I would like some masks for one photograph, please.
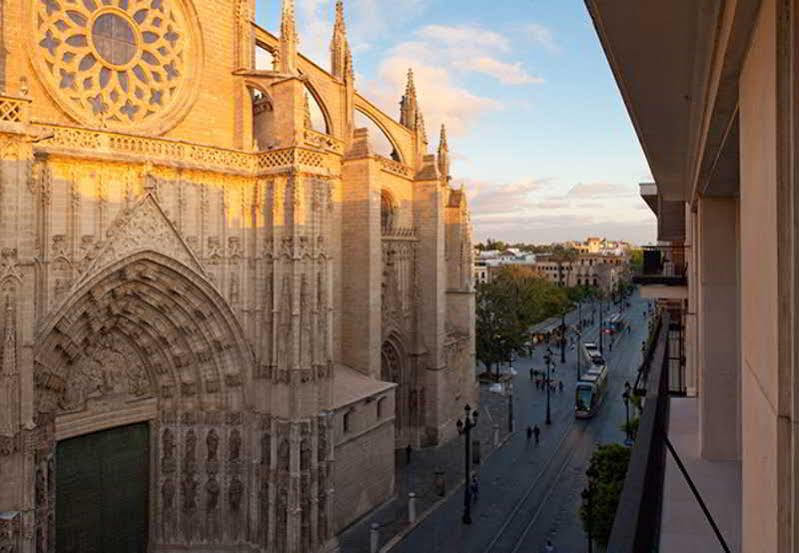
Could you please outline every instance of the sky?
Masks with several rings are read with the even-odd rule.
[[[654,242],[657,220],[638,194],[638,183],[653,179],[583,0],[381,0],[344,0],[344,8],[358,91],[397,119],[408,68],[414,71],[418,99],[425,118],[431,153],[437,148],[440,124],[447,124],[454,187],[463,186],[470,203],[475,242],[491,238],[510,242],[549,243],[599,236],[642,244]],[[332,31],[335,0],[295,0],[301,52],[321,66],[330,69],[329,43]],[[257,0],[256,23],[278,35],[281,0]]]

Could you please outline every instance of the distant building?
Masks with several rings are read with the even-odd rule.
[[[530,267],[535,267],[536,263],[536,255],[531,253],[524,252],[516,248],[509,248],[505,250],[488,250],[480,252],[476,252],[473,273],[474,283],[485,283],[491,280],[492,273],[496,273],[500,269],[505,266],[511,266],[516,265]]]

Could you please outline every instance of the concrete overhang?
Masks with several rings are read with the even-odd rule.
[[[761,0],[739,0],[732,2],[717,0],[637,0],[633,3],[614,0],[585,0],[586,4],[657,185],[659,194],[667,201],[691,201],[698,193],[704,193],[715,173],[723,183],[732,182],[728,175],[738,166],[722,148],[730,133],[737,108],[738,75]]]
[[[640,194],[642,198],[657,217],[658,213],[658,189],[656,183],[640,183],[639,186]]]

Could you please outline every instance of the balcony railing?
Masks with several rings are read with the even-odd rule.
[[[669,315],[665,314],[657,328],[657,336],[645,353],[639,376],[646,384],[645,390],[640,390],[638,380],[635,388],[645,393],[644,404],[622,492],[615,516],[607,551],[615,553],[632,553],[658,551],[660,542],[661,516],[667,451],[671,455],[717,538],[720,550],[729,553],[730,549],[694,483],[668,437],[670,382],[670,343],[672,326]]]
[[[645,285],[657,284],[675,286],[687,286],[687,262],[685,254],[685,247],[681,245],[670,245],[668,246],[647,246],[643,248],[643,267],[640,273],[633,276],[633,283]]]

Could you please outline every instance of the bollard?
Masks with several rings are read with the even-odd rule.
[[[408,513],[409,523],[411,524],[415,523],[416,519],[416,495],[413,491],[408,494],[409,499],[408,502]]]
[[[500,442],[499,424],[495,424],[493,425],[494,443],[494,447],[498,447]]]
[[[370,553],[377,553],[379,544],[379,524],[372,522],[370,530]]]

